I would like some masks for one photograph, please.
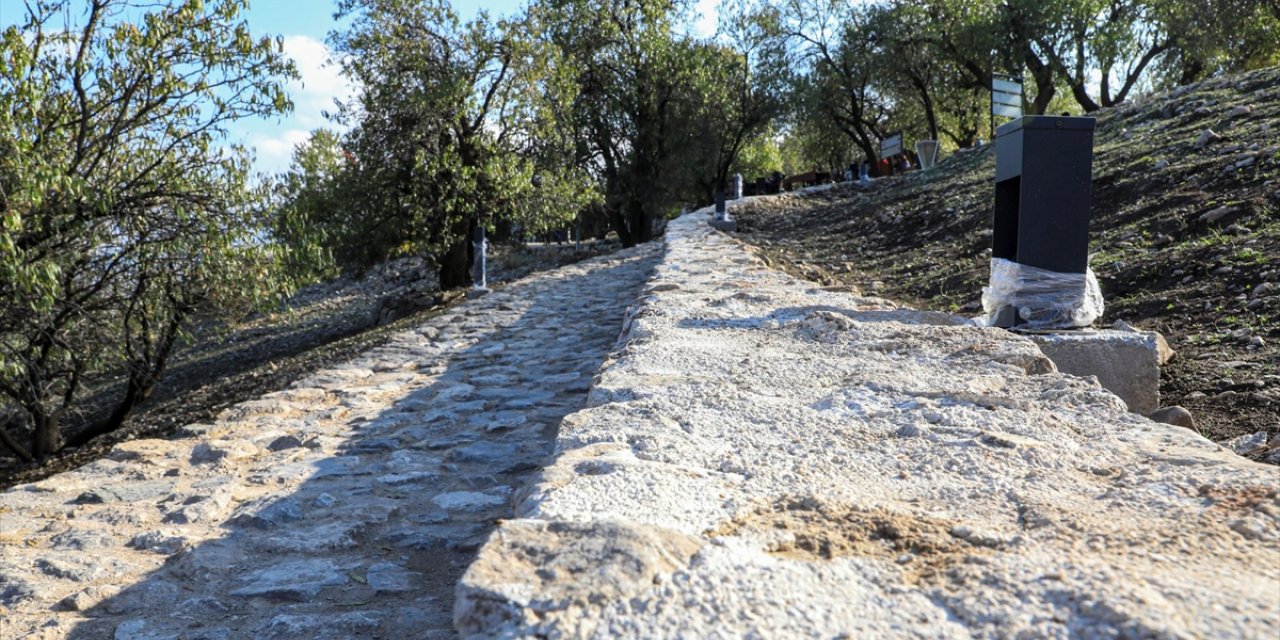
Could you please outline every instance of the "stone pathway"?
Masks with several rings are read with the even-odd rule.
[[[707,209],[669,222],[665,254],[628,320],[622,344],[596,376],[586,408],[565,418],[556,441],[559,457],[516,495],[515,518],[503,520],[459,583],[454,625],[464,637],[614,638],[1277,638],[1280,618],[1280,478],[1277,468],[1250,462],[1188,430],[1139,417],[1095,380],[1060,374],[1031,340],[943,313],[911,310],[845,288],[821,287],[772,270],[731,237],[712,230]]]
[[[287,390],[234,406],[212,424],[189,425],[178,439],[129,441],[87,467],[0,493],[0,638],[222,639],[227,638],[452,638],[453,587],[498,519],[509,517],[512,493],[547,457],[562,417],[582,407],[594,373],[617,338],[623,317],[657,258],[659,243],[652,244],[524,279],[480,299],[467,301],[343,366],[317,372]]]

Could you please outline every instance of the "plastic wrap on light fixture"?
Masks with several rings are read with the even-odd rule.
[[[1032,267],[1001,258],[992,258],[990,266],[990,285],[983,289],[982,301],[984,314],[983,321],[988,326],[995,326],[997,315],[1007,307],[1016,311],[1018,318],[1014,325],[1020,328],[1035,329],[1080,328],[1089,326],[1103,314],[1104,302],[1098,282],[1091,269],[1086,269],[1086,273],[1063,273]]]

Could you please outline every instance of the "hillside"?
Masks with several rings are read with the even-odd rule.
[[[1274,68],[1182,87],[1139,102],[1097,112],[1090,251],[1107,303],[1101,326],[1120,320],[1163,333],[1178,354],[1162,373],[1162,404],[1188,407],[1203,435],[1217,441],[1266,430],[1271,437],[1280,432],[1280,171],[1280,69]],[[876,180],[867,188],[841,184],[830,190],[747,201],[734,208],[741,235],[790,272],[827,284],[849,284],[922,308],[977,315],[988,274],[994,157],[990,147],[952,155],[933,170]]]

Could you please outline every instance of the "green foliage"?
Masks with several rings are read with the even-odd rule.
[[[318,129],[312,133],[308,140],[295,149],[290,169],[276,179],[272,187],[276,212],[272,231],[277,241],[289,249],[289,272],[304,280],[317,280],[336,274],[336,263],[331,249],[334,239],[345,239],[357,236],[363,222],[351,215],[352,210],[340,201],[342,185],[350,156],[342,149],[338,135],[327,129]]]
[[[68,2],[35,2],[22,23],[0,34],[0,300],[0,427],[22,423],[31,434],[30,448],[4,443],[21,455],[40,458],[59,448],[61,420],[73,410],[87,377],[105,371],[124,371],[128,384],[114,414],[89,432],[113,429],[151,391],[186,320],[194,313],[234,314],[271,300],[285,285],[275,268],[282,256],[259,241],[265,228],[259,197],[246,183],[247,158],[243,150],[217,148],[226,123],[241,117],[273,115],[291,107],[280,80],[293,72],[275,39],[254,39],[238,16],[245,3],[234,0],[164,2],[144,10],[117,0],[93,0],[77,24],[58,24]]]
[[[474,226],[516,226],[533,233],[560,228],[581,212],[602,212],[627,245],[648,239],[651,222],[688,200],[709,200],[714,189],[725,183],[736,156],[781,111],[784,67],[773,64],[763,42],[748,28],[737,29],[732,44],[694,39],[675,29],[689,4],[664,0],[597,2],[550,0],[532,3],[521,16],[495,22],[483,12],[463,25],[445,0],[344,0],[339,13],[353,17],[351,28],[330,37],[348,75],[362,87],[358,99],[343,107],[337,117],[352,129],[340,138],[313,139],[279,181],[277,234],[301,257],[300,271],[318,274],[333,266],[358,267],[409,252],[436,259],[445,287],[465,282],[470,233]],[[317,166],[316,147],[332,166]]]
[[[714,43],[687,42],[684,48],[693,67],[690,82],[680,100],[685,109],[677,110],[669,129],[673,131],[671,146],[677,151],[666,165],[674,169],[665,175],[676,198],[710,203],[716,190],[727,188],[734,164],[749,143],[766,133],[768,125],[782,110],[781,84],[753,72],[748,56],[734,48]]]
[[[665,214],[680,198],[681,173],[671,163],[686,147],[674,143],[677,138],[688,136],[699,105],[688,99],[699,81],[706,82],[708,70],[699,69],[690,61],[696,50],[689,38],[678,36],[674,30],[676,16],[687,8],[687,3],[664,0],[607,0],[600,2],[581,0],[549,0],[529,8],[544,38],[555,47],[561,60],[572,70],[576,93],[568,111],[561,113],[560,126],[574,138],[577,163],[587,169],[603,189],[605,215],[626,246],[649,239],[651,221]]]
[[[786,70],[768,50],[769,40],[758,38],[751,24],[730,25],[723,41],[702,41],[681,32],[679,22],[690,15],[687,0],[548,0],[531,5],[529,13],[541,36],[553,47],[575,87],[569,110],[559,113],[559,127],[576,147],[575,162],[592,176],[604,196],[601,210],[626,246],[650,239],[653,223],[687,200],[709,201],[714,191],[726,184],[732,165],[746,143],[762,133],[782,108],[782,75]]]
[[[771,128],[745,142],[731,169],[733,173],[740,174],[748,181],[763,177],[767,177],[774,171],[780,171],[784,169],[783,155],[776,132]]]
[[[907,139],[938,138],[948,146],[969,147],[979,138],[990,139],[989,98],[992,73],[1010,73],[1024,76],[1024,113],[1090,112],[1124,102],[1143,92],[1204,79],[1211,75],[1253,69],[1280,62],[1280,11],[1265,3],[1247,0],[882,0],[857,4],[839,0],[738,0],[734,7],[747,21],[772,34],[796,76],[788,97],[793,121],[786,131],[805,139],[832,125],[865,156],[875,156],[879,141],[892,131],[903,130]],[[824,163],[831,152],[816,148],[808,163]]]
[[[783,174],[792,175],[826,167],[831,168],[846,166],[863,156],[863,152],[850,142],[849,137],[829,120],[822,118],[800,118],[787,130],[787,134],[779,146]]]
[[[340,13],[354,18],[349,29],[331,36],[335,48],[342,56],[344,72],[362,87],[356,100],[342,107],[337,118],[353,127],[340,139],[321,131],[295,156],[292,169],[280,180],[281,208],[276,232],[323,273],[334,262],[343,267],[361,267],[396,255],[417,254],[436,260],[444,287],[467,283],[469,235],[473,226],[510,222],[534,232],[558,227],[597,197],[585,174],[572,163],[573,143],[555,128],[556,113],[566,110],[574,88],[552,50],[529,37],[529,28],[519,22],[493,21],[484,13],[463,25],[446,1],[346,0],[339,4]]]
[[[1167,86],[1189,83],[1213,76],[1257,69],[1280,64],[1280,4],[1241,0],[1166,0],[1155,4],[1156,16],[1176,42],[1169,54],[1156,63],[1155,86]]]

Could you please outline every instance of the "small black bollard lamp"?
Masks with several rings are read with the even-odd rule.
[[[996,175],[990,285],[984,290],[983,304],[988,326],[1033,329],[1064,329],[1086,327],[1101,315],[1103,302],[1096,279],[1088,267],[1088,227],[1090,215],[1092,147],[1095,119],[1090,117],[1023,116],[996,129]]]
[[[711,223],[711,227],[724,231],[737,231],[737,226],[736,222],[728,211],[727,206],[727,194],[722,190],[715,191],[715,208],[713,217]]]

